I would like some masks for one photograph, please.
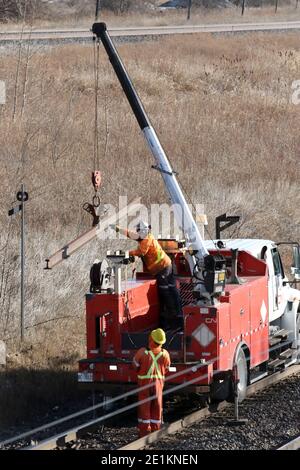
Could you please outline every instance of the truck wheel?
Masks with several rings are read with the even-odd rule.
[[[239,381],[237,388],[238,397],[238,401],[241,402],[245,399],[247,390],[248,382],[248,370],[246,357],[243,349],[240,349],[236,357],[236,368],[237,378]],[[234,373],[231,382],[230,392],[228,402],[234,402],[235,398],[235,392]]]
[[[237,379],[239,380],[238,387],[238,401],[241,402],[245,399],[247,391],[248,381],[248,371],[247,362],[244,351],[240,349],[236,359],[237,371]]]
[[[300,310],[297,314],[296,326],[297,336],[297,343],[298,347],[297,348],[297,353],[298,363],[300,363]]]

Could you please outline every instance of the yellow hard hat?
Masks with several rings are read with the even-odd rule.
[[[154,342],[160,345],[163,345],[166,341],[166,336],[164,331],[160,328],[153,330],[150,335]]]

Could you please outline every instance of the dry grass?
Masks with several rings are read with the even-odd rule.
[[[96,256],[101,258],[111,244],[95,242],[52,272],[43,271],[45,257],[89,227],[90,221],[81,209],[82,203],[91,198],[90,172],[93,168],[93,55],[91,46],[77,46],[30,50],[27,75],[26,100],[21,117],[25,59],[20,70],[16,118],[12,119],[14,90],[18,50],[1,51],[1,78],[6,80],[8,87],[8,103],[0,108],[1,205],[0,210],[0,330],[9,347],[9,368],[21,374],[24,367],[33,371],[28,386],[36,384],[35,371],[47,369],[52,373],[76,368],[77,359],[84,356],[85,342],[84,296],[89,284],[89,266]],[[300,239],[300,197],[299,188],[300,108],[291,104],[291,82],[299,78],[300,52],[298,34],[282,35],[202,36],[163,39],[158,41],[119,46],[120,52],[174,166],[179,172],[181,181],[195,202],[205,204],[212,233],[214,217],[225,211],[243,215],[243,223],[239,229],[239,236],[262,237],[274,239]],[[103,202],[116,203],[118,195],[141,196],[145,204],[166,202],[165,193],[159,175],[150,170],[152,161],[135,121],[105,56],[101,54],[99,103],[100,111],[100,168],[104,176]],[[22,180],[32,195],[27,205],[27,258],[26,343],[21,350],[18,340],[19,310],[19,218],[9,221],[6,213]],[[105,157],[105,102],[107,107],[108,151]],[[67,381],[61,387],[63,397],[73,382]],[[2,387],[1,400],[6,404],[7,390]],[[27,412],[35,406],[29,400],[26,405]],[[40,397],[48,382],[43,380],[44,387],[39,388]]]
[[[104,10],[101,15],[101,21],[104,21],[112,27],[145,26],[163,26],[193,24],[228,23],[260,22],[293,21],[300,21],[300,8],[295,9],[295,2],[280,2],[276,13],[273,5],[267,5],[260,8],[246,7],[244,15],[242,16],[240,7],[235,7],[220,9],[199,8],[193,7],[191,18],[188,22],[186,9],[181,10],[151,11],[130,11],[123,14],[115,14],[110,11]],[[59,15],[44,15],[42,18],[38,16],[32,20],[31,16],[27,18],[28,25],[33,22],[33,28],[74,28],[83,27],[90,28],[94,18],[94,8],[89,8],[79,12],[65,12]],[[1,30],[15,30],[22,27],[20,23],[11,22],[1,25]]]

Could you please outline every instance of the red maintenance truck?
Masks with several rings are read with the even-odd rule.
[[[231,398],[233,391],[233,381],[238,382],[239,401],[245,397],[247,385],[275,370],[299,361],[300,339],[299,335],[300,321],[299,301],[300,291],[295,288],[300,276],[300,251],[298,242],[291,242],[294,258],[292,269],[294,280],[290,282],[285,275],[279,252],[279,244],[269,240],[249,239],[240,239],[205,241],[186,201],[176,176],[153,128],[108,32],[104,23],[94,23],[93,30],[96,41],[101,41],[122,87],[155,161],[153,168],[159,172],[164,182],[171,203],[180,208],[177,221],[184,235],[183,240],[160,240],[161,244],[172,260],[184,313],[184,327],[182,331],[168,331],[166,348],[171,354],[172,366],[166,379],[166,385],[184,393],[195,392],[202,393],[218,399]],[[124,281],[124,273],[131,260],[126,253],[117,252],[108,254],[106,259],[93,265],[91,272],[91,287],[86,300],[87,356],[79,362],[78,381],[82,386],[101,389],[107,395],[136,386],[136,373],[132,366],[132,358],[138,348],[146,345],[149,332],[158,326],[160,309],[156,280],[143,272],[137,273],[134,280]]]

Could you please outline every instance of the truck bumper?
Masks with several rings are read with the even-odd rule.
[[[79,362],[78,383],[81,389],[107,390],[120,389],[120,388],[129,390],[137,387],[137,374],[130,361],[98,360],[84,359]],[[208,393],[213,379],[213,363],[177,363],[171,365],[169,372],[166,376],[165,383],[165,388],[174,388],[174,393],[188,393],[192,392],[203,393]]]

